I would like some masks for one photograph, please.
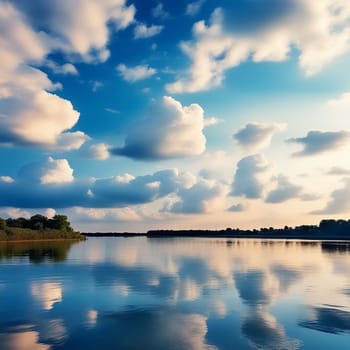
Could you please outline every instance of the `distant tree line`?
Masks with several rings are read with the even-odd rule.
[[[32,216],[28,219],[21,217],[14,219],[12,218],[4,219],[0,217],[0,230],[6,230],[6,228],[22,228],[36,230],[40,231],[52,229],[67,232],[74,232],[73,228],[68,220],[67,216],[63,215],[56,215],[52,218],[48,218],[43,215],[37,214]]]
[[[237,228],[228,228],[221,230],[150,230],[145,234],[150,237],[175,236],[186,236],[190,237],[201,236],[218,237],[222,236],[227,237],[239,237],[284,238],[315,238],[326,239],[339,238],[350,239],[350,220],[345,220],[323,219],[319,225],[303,225],[294,227],[284,226],[284,228],[274,228],[272,227],[248,230],[244,230]]]

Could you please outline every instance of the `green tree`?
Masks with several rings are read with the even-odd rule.
[[[72,232],[73,230],[70,225],[70,223],[68,220],[67,216],[63,215],[55,215],[50,221],[50,225],[52,225],[52,228],[68,232]]]
[[[28,220],[22,217],[18,217],[20,218],[14,219],[10,218],[6,220],[6,222],[7,226],[12,227],[22,228],[26,228],[28,224]]]
[[[29,220],[28,227],[37,230],[41,230],[45,228],[47,226],[48,218],[45,216],[39,214],[33,215]]]
[[[6,220],[0,217],[0,230],[4,230],[5,229],[7,225],[6,224]]]

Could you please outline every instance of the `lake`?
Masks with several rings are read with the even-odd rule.
[[[330,243],[298,241],[269,241],[244,239],[200,238],[91,238],[82,242],[65,242],[0,244],[0,350],[94,349],[182,349],[318,349],[350,349],[350,245],[346,243]]]

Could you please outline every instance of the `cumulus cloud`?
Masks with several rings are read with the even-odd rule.
[[[155,68],[150,67],[147,65],[140,65],[132,67],[128,67],[124,64],[119,64],[116,68],[119,73],[123,79],[129,82],[135,82],[137,81],[146,79],[152,76],[157,72]]]
[[[103,143],[99,143],[101,144],[95,144],[90,146],[89,150],[87,152],[87,156],[90,158],[98,160],[105,160],[109,158],[110,157],[109,146]]]
[[[79,115],[70,102],[52,92],[62,86],[52,82],[46,74],[33,66],[48,66],[55,74],[79,74],[72,62],[59,65],[47,57],[51,52],[62,52],[69,60],[82,60],[86,62],[103,62],[110,56],[107,47],[110,32],[125,28],[134,21],[135,9],[133,5],[128,6],[124,0],[103,0],[97,2],[93,0],[79,0],[75,1],[61,0],[52,0],[49,7],[45,0],[33,0],[29,2],[24,0],[17,0],[13,2],[0,2],[0,54],[1,58],[0,75],[0,144],[33,146],[52,149],[66,150],[77,149],[89,138],[82,131],[68,132],[78,121]]]
[[[193,63],[184,76],[180,77],[176,82],[167,85],[167,90],[171,93],[194,92],[219,86],[224,79],[226,71],[237,66],[250,59],[256,62],[270,61],[277,62],[286,60],[292,48],[296,48],[299,53],[299,64],[302,70],[308,75],[316,74],[336,58],[350,50],[350,44],[348,39],[350,31],[349,21],[350,17],[349,5],[347,0],[325,0],[321,1],[305,0],[291,0],[280,2],[271,0],[262,2],[258,1],[241,3],[229,1],[222,3],[222,8],[218,8],[214,11],[208,24],[203,21],[196,22],[193,27],[193,40],[181,43],[180,47]]]
[[[123,207],[136,204],[148,203],[174,192],[178,189],[178,172],[175,170],[161,170],[152,175],[139,176],[134,178],[132,177],[117,177],[106,179],[100,179],[96,180],[91,188],[91,201],[95,204],[90,207]]]
[[[150,112],[145,118],[140,120],[133,127],[126,138],[124,146],[120,148],[111,149],[111,153],[117,155],[121,155],[137,159],[150,160],[192,156],[201,154],[205,149],[206,139],[203,133],[203,129],[205,125],[204,112],[202,108],[197,104],[192,104],[188,106],[182,106],[181,103],[166,95],[160,102],[155,104]]]
[[[236,132],[233,136],[234,140],[241,146],[246,149],[251,150],[267,146],[269,145],[274,134],[275,133],[284,129],[286,125],[280,124],[274,124],[276,123],[271,124],[261,123],[248,123],[242,128]]]
[[[24,15],[33,28],[37,30],[41,29],[50,34],[45,39],[50,47],[61,50],[67,54],[77,55],[86,62],[90,62],[94,61],[103,62],[110,56],[107,47],[110,29],[117,30],[124,29],[134,21],[135,9],[134,5],[128,6],[125,0],[102,0],[97,2],[93,0],[78,0],[74,1],[64,0],[50,0],[50,7],[45,0],[33,0],[29,2],[25,0],[16,0],[16,6]]]
[[[17,179],[22,179],[26,181],[38,182],[41,184],[53,184],[68,183],[74,180],[73,174],[73,170],[66,159],[60,159],[56,160],[49,156],[47,159],[37,162],[31,163],[21,168],[18,174]]]
[[[144,24],[140,23],[141,24],[136,25],[134,31],[134,38],[137,39],[143,39],[152,37],[157,35],[163,30],[163,26],[161,25],[154,25],[148,26]]]
[[[56,214],[56,211],[52,208],[47,208],[45,211],[44,215],[49,218],[53,218]]]
[[[5,207],[36,208],[51,208],[55,209],[72,207],[95,208],[124,208],[132,205],[149,203],[174,193],[184,186],[186,176],[179,174],[176,169],[162,170],[151,175],[135,176],[128,174],[121,175],[109,178],[95,179],[79,179],[73,177],[73,171],[66,159],[54,159],[50,157],[42,161],[31,163],[21,168],[16,177],[11,181],[0,181],[0,206]]]
[[[344,181],[344,184],[342,188],[336,190],[331,193],[331,198],[327,204],[324,209],[313,211],[312,214],[320,215],[327,214],[336,214],[345,213],[350,210],[350,178],[346,178]]]
[[[0,99],[0,110],[3,111],[0,120],[0,143],[27,145],[39,146],[50,148],[57,148],[67,150],[79,148],[89,137],[81,132],[65,132],[73,127],[77,122],[79,118],[79,113],[75,110],[70,102],[61,98],[54,94],[42,90],[36,92],[22,91],[22,94]]]
[[[164,211],[168,211],[174,213],[193,214],[213,212],[223,206],[224,199],[228,191],[227,186],[224,185],[214,180],[200,178],[190,188],[181,188],[177,194],[179,199],[167,207]]]
[[[285,175],[281,175],[277,176],[276,181],[277,185],[275,189],[270,192],[267,196],[265,201],[268,203],[280,203],[288,200],[293,198],[297,198],[301,193],[302,191],[302,187],[297,185],[292,184],[289,180]]]
[[[300,144],[304,148],[300,151],[293,154],[296,156],[305,156],[309,155],[318,154],[331,151],[336,150],[346,145],[350,142],[350,132],[348,131],[329,132],[315,131],[310,131],[305,137],[288,139],[287,142]]]
[[[45,65],[47,55],[53,50],[59,48],[50,43],[50,37],[42,31],[36,31],[22,7],[35,9],[39,1],[34,1],[30,3],[18,1],[15,5],[5,2],[0,2],[0,21],[1,25],[0,54],[2,58],[2,63],[0,69],[0,108],[1,112],[0,125],[0,144],[13,145],[26,145],[67,150],[78,148],[89,138],[82,132],[68,132],[77,122],[79,118],[79,113],[75,111],[71,103],[52,92],[61,86],[50,81],[46,74],[31,65]],[[64,72],[72,72],[73,66],[68,64],[59,68],[56,64],[54,67]]]
[[[49,49],[42,38],[27,24],[21,13],[8,3],[0,2],[0,21],[1,25],[0,29],[2,34],[0,40],[0,52],[1,56],[0,75],[0,98],[5,99],[14,95],[18,92],[22,91],[22,86],[27,86],[26,90],[34,91],[41,89],[54,90],[54,85],[45,74],[36,69],[29,67],[26,63],[28,62],[40,64],[48,53]],[[3,105],[1,109],[3,115],[5,110]]]
[[[267,162],[262,155],[258,154],[257,155],[253,155],[242,158],[238,163],[232,186],[231,195],[236,196],[243,196],[247,198],[254,199],[262,197],[264,187],[260,179],[259,180],[259,175],[267,170],[268,166]]]

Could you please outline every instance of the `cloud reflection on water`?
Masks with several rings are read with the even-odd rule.
[[[310,309],[309,316],[306,320],[299,322],[300,326],[319,331],[324,332],[336,334],[344,332],[350,332],[350,312],[335,308],[329,307],[318,307]]]
[[[34,298],[38,300],[41,304],[44,310],[49,310],[53,308],[54,304],[62,301],[62,287],[60,283],[52,282],[34,282],[31,287],[31,292]]]
[[[298,242],[210,239],[90,239],[73,247],[66,263],[37,265],[36,269],[27,268],[22,284],[28,286],[29,293],[27,303],[21,305],[28,324],[35,324],[35,328],[25,332],[36,332],[38,348],[45,343],[48,349],[102,348],[111,349],[142,349],[146,347],[154,349],[231,349],[235,346],[240,349],[300,349],[303,343],[302,334],[308,330],[332,333],[348,333],[350,329],[349,312],[349,289],[350,253],[346,248],[325,246],[317,242]],[[0,289],[0,296],[16,294],[15,283],[10,283],[12,276],[20,271],[20,266],[10,265],[7,273],[2,275],[2,283],[6,288]],[[8,350],[17,350],[9,342],[12,336],[10,332],[1,338],[8,343]],[[0,298],[0,306],[11,319],[11,314]],[[338,306],[324,306],[333,303],[335,299]]]
[[[39,333],[33,330],[32,331],[33,326],[27,325],[21,325],[11,329],[6,329],[6,333],[0,333],[0,344],[3,349],[28,350],[49,350],[50,346],[46,344],[39,343]]]

